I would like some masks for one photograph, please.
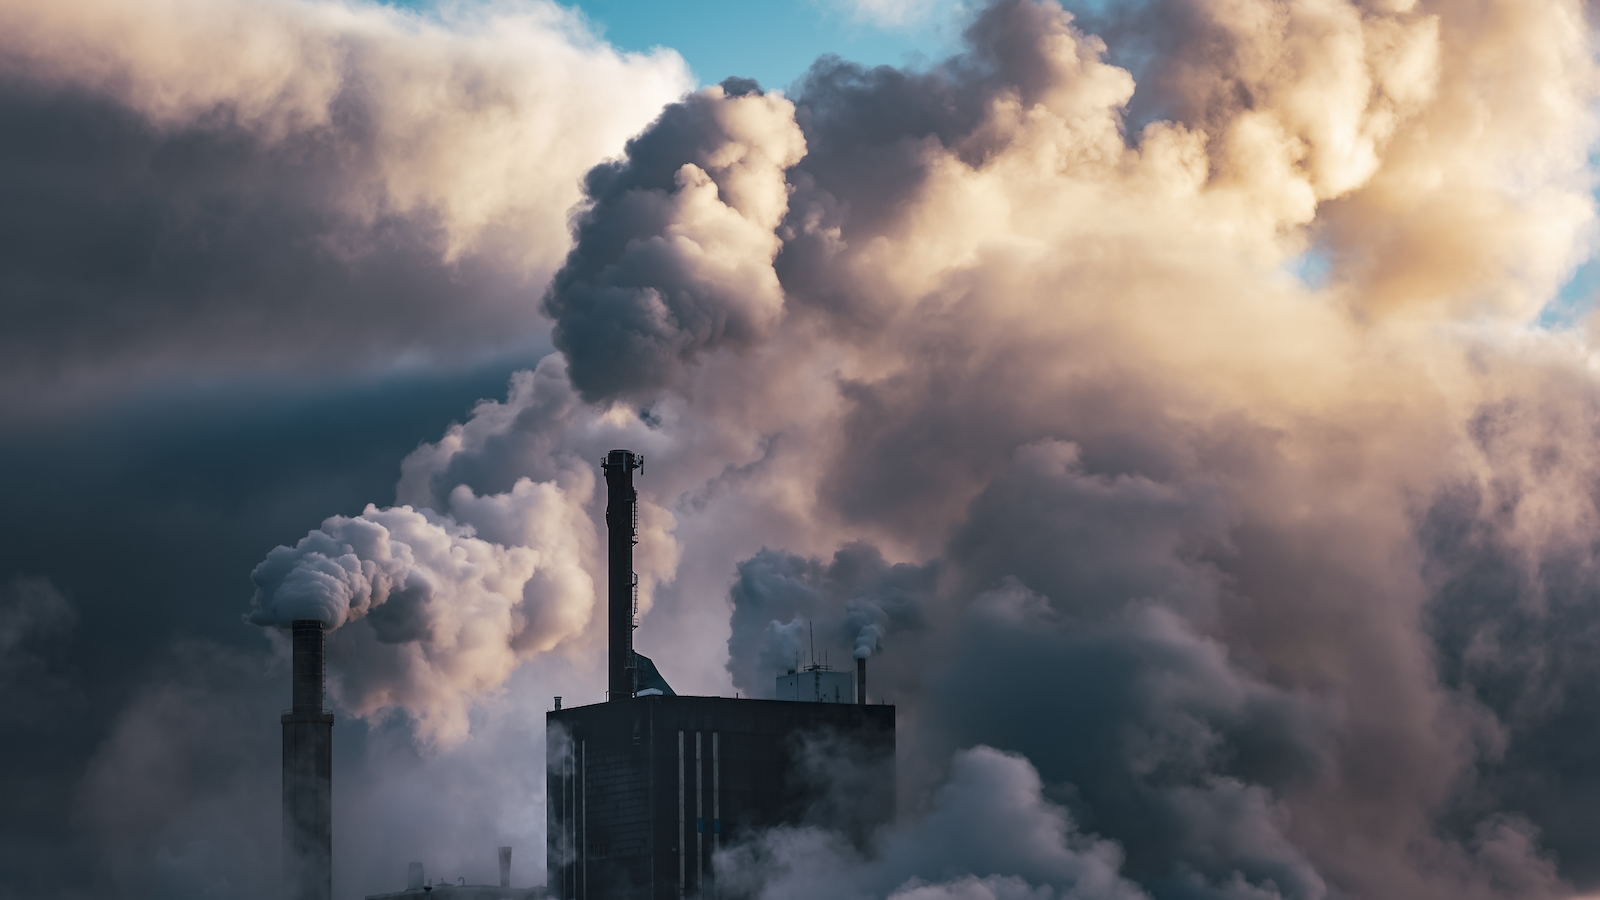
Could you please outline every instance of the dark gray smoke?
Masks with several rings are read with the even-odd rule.
[[[769,334],[784,302],[770,263],[779,246],[773,231],[785,210],[784,171],[800,159],[805,150],[788,101],[763,94],[745,79],[731,79],[670,106],[646,133],[628,142],[628,161],[598,165],[584,180],[588,204],[576,227],[576,245],[545,297],[546,312],[556,321],[555,342],[567,353],[572,380],[588,400],[645,393],[658,385],[680,382],[679,370],[711,350],[749,346]]]
[[[859,542],[840,549],[829,563],[768,550],[740,564],[731,595],[733,606],[728,643],[728,668],[735,686],[753,697],[773,697],[776,676],[827,653],[830,664],[849,669],[855,656],[875,653],[886,636],[918,631],[923,623],[922,604],[929,598],[937,578],[936,567],[887,563],[878,549]],[[873,675],[880,686],[893,683],[883,674]],[[901,664],[909,668],[918,664],[908,659]],[[905,649],[912,654],[915,642]]]

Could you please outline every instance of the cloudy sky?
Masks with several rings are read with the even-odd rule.
[[[640,645],[680,693],[765,696],[807,627],[831,657],[872,650],[875,687],[899,707],[898,817],[864,852],[818,828],[767,833],[722,858],[726,878],[762,898],[1266,900],[1576,898],[1600,886],[1600,335],[1593,314],[1599,80],[1592,5],[1582,0],[801,0],[779,3],[506,0],[382,5],[356,0],[0,0],[0,735],[0,897],[266,898],[277,892],[279,709],[288,703],[284,621],[308,613],[328,620],[335,733],[335,894],[396,890],[412,858],[434,875],[489,881],[498,844],[515,846],[514,882],[544,881],[543,715],[554,695],[589,703],[603,696],[603,452],[619,446],[643,452]]]

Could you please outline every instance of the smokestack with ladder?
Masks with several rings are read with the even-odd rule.
[[[602,465],[608,488],[607,522],[608,528],[608,700],[621,700],[633,697],[637,689],[637,667],[633,655],[632,632],[637,624],[637,581],[632,566],[632,551],[637,539],[637,493],[633,485],[633,471],[643,467],[643,457],[628,450],[611,450]]]
[[[282,845],[283,887],[285,900],[331,900],[332,868],[331,843],[331,738],[332,714],[323,709],[324,685],[324,626],[320,620],[293,620],[292,625],[292,708],[281,716],[283,735],[282,762]]]

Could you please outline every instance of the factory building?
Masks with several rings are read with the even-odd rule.
[[[637,582],[632,569],[632,549],[637,537],[637,497],[632,477],[643,461],[631,451],[613,450],[603,463],[608,489],[608,701],[588,706],[562,709],[547,713],[547,836],[548,896],[562,900],[662,900],[714,894],[713,857],[717,850],[774,825],[814,821],[859,836],[893,815],[894,706],[866,704],[865,660],[858,660],[856,677],[815,664],[777,677],[777,700],[678,696],[650,660],[632,650],[632,633],[637,624]],[[834,778],[845,765],[856,770],[849,798],[836,797]]]
[[[637,626],[637,582],[631,562],[639,524],[633,473],[642,469],[642,458],[628,450],[613,450],[603,462],[608,491],[608,700],[587,706],[547,713],[547,887],[510,887],[510,848],[501,848],[500,885],[472,885],[425,879],[421,862],[410,864],[406,890],[368,896],[368,900],[538,900],[673,900],[715,896],[715,853],[774,825],[808,823],[826,826],[859,841],[894,814],[895,706],[867,703],[865,660],[857,659],[855,676],[813,663],[776,677],[775,700],[678,696],[652,660],[633,651],[633,631]],[[283,885],[285,900],[332,900],[332,714],[324,708],[324,625],[318,620],[296,620],[292,624],[292,708],[283,713],[282,773]]]

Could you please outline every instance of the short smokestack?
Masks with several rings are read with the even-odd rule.
[[[632,567],[632,549],[637,540],[637,493],[633,485],[633,470],[642,469],[643,458],[629,450],[611,450],[602,465],[608,489],[606,519],[608,527],[608,700],[624,700],[635,695],[637,671],[633,655],[632,634],[637,613],[637,582]]]
[[[866,694],[866,657],[858,657],[856,660],[856,703],[863,706],[867,703]]]
[[[331,900],[332,870],[331,837],[331,728],[334,717],[323,709],[324,679],[324,626],[320,620],[294,620],[292,624],[292,708],[281,716],[283,735],[282,762],[282,856],[284,897],[288,900]]]
[[[499,886],[503,888],[510,888],[510,872],[512,848],[508,846],[503,846],[498,848],[499,856]]]
[[[422,890],[424,886],[424,874],[423,863],[419,861],[413,861],[408,864],[407,877],[407,890]]]

